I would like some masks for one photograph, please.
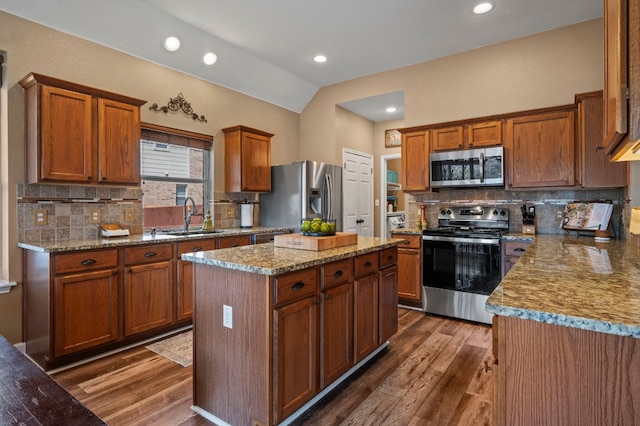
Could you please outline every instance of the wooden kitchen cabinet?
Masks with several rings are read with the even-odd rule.
[[[398,250],[396,247],[383,250],[379,253],[380,259],[380,271],[378,274],[378,299],[379,303],[378,310],[378,345],[386,341],[397,332],[398,316]]]
[[[321,287],[320,304],[320,389],[323,389],[349,370],[354,365],[353,354],[353,259],[345,259],[320,266]]]
[[[203,239],[181,242],[177,244],[177,259],[176,263],[177,273],[177,281],[176,285],[177,291],[177,320],[191,319],[193,315],[193,266],[192,262],[181,259],[181,255],[185,253],[191,253],[208,250],[213,250],[218,247],[218,238]]]
[[[463,123],[451,127],[435,128],[431,130],[431,150],[435,152],[462,149],[470,149],[501,145],[503,141],[503,131],[502,120],[490,120],[492,121]]]
[[[62,254],[55,257],[53,288],[54,292],[54,331],[53,348],[54,358],[113,342],[120,338],[119,303],[119,282],[117,250],[105,250],[68,254]]]
[[[26,91],[26,177],[28,183],[63,183],[136,185],[140,183],[140,107],[144,101],[37,74],[31,73],[19,82]]]
[[[274,326],[274,369],[275,415],[276,422],[280,422],[311,399],[317,393],[318,353],[318,313],[318,292],[317,268],[310,268],[281,276],[274,279],[276,305],[273,316]]]
[[[225,237],[219,238],[218,248],[220,249],[225,248],[229,248],[241,246],[250,245],[251,243],[251,235],[240,235],[236,236]]]
[[[271,192],[271,140],[273,134],[243,126],[236,126],[223,129],[225,141],[225,192]]]
[[[600,91],[576,95],[577,112],[577,138],[581,154],[580,181],[583,188],[605,188],[626,187],[628,163],[620,162],[611,162],[611,156],[606,154],[602,143],[603,121],[603,95]]]
[[[611,154],[614,161],[640,160],[640,42],[640,5],[637,1],[621,0],[604,0],[605,68],[604,91],[604,120],[603,145],[606,154]]]
[[[431,151],[442,151],[459,149],[463,147],[464,141],[463,135],[464,131],[464,127],[461,125],[457,126],[444,128],[438,128],[431,130]]]
[[[125,263],[124,286],[124,334],[128,336],[170,324],[174,321],[173,272],[173,247],[170,243],[151,246],[131,247],[124,250]]]
[[[374,252],[355,257],[354,305],[354,360],[356,363],[363,359],[378,346],[379,318],[379,301],[378,297],[379,285],[379,280],[378,273],[379,267],[378,254]]]
[[[515,117],[507,120],[506,143],[508,148],[509,188],[559,187],[575,185],[576,177],[576,165],[575,118],[574,108],[572,104],[564,110]]]
[[[429,157],[430,148],[429,147],[429,131],[411,131],[409,128],[407,133],[402,133],[401,157],[402,169],[402,189],[405,191],[425,191],[429,190],[430,184]]]
[[[502,249],[502,277],[504,277],[511,269],[524,253],[528,247],[531,243],[531,241],[526,241],[506,240],[502,240],[501,245],[502,243],[501,251]]]
[[[418,308],[422,307],[422,235],[396,234],[392,234],[392,238],[402,239],[403,241],[398,247],[398,298],[400,304]]]

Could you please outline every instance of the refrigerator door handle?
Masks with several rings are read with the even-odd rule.
[[[325,179],[326,195],[326,203],[323,202],[323,206],[325,205],[327,206],[325,218],[328,219],[333,219],[333,208],[332,204],[333,190],[331,176],[330,174],[325,174]]]

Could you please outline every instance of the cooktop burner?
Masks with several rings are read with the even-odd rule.
[[[509,213],[508,209],[498,206],[456,206],[441,208],[438,215],[438,227],[422,231],[422,235],[449,237],[482,238],[498,238],[509,229]]]

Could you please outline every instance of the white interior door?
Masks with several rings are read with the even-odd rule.
[[[362,236],[373,236],[373,156],[369,154],[343,149],[343,220],[345,232],[354,232]]]

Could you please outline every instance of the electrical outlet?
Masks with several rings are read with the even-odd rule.
[[[34,212],[34,225],[39,226],[44,226],[48,224],[48,214],[46,209],[36,209]]]
[[[234,217],[235,215],[235,207],[229,207],[231,206],[227,207],[227,217]]]
[[[93,207],[90,211],[90,223],[95,224],[99,224],[101,220],[101,214],[100,209],[94,208]]]
[[[128,223],[133,223],[135,218],[135,209],[133,208],[126,208],[124,214],[124,221]]]
[[[232,311],[232,307],[227,305],[223,305],[223,326],[227,328],[232,329],[233,327]]]
[[[564,210],[562,209],[557,209],[555,212],[555,216],[558,220],[562,219],[564,212]]]

